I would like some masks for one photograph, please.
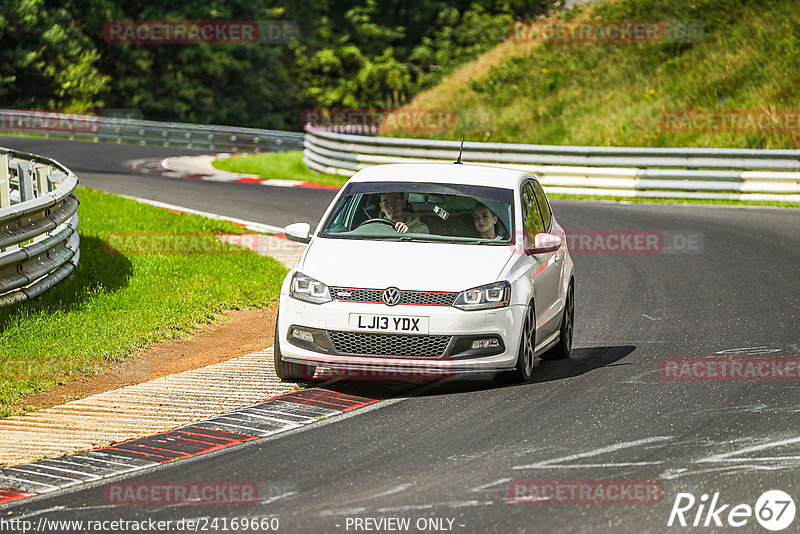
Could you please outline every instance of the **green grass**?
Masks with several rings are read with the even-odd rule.
[[[669,198],[633,197],[598,196],[582,195],[558,194],[547,194],[547,198],[554,199],[583,200],[598,201],[598,200],[624,202],[647,203],[693,204],[702,205],[706,205],[710,204],[717,205],[744,206],[761,206],[787,208],[800,208],[800,203],[761,201],[749,201],[718,199],[691,199]]]
[[[303,162],[303,154],[299,151],[289,151],[291,152],[272,153],[241,156],[215,160],[213,164],[216,168],[227,171],[248,174],[254,174],[266,179],[278,179],[303,181],[340,187],[349,179],[345,176],[318,173],[309,169]]]
[[[0,309],[0,418],[23,410],[15,405],[25,395],[43,390],[77,377],[97,375],[107,370],[110,363],[121,360],[157,341],[184,336],[199,324],[211,322],[222,312],[233,309],[264,307],[278,298],[281,281],[287,270],[276,261],[224,243],[220,252],[211,254],[113,254],[106,251],[113,232],[198,233],[212,235],[219,233],[243,233],[239,226],[194,215],[176,213],[85,188],[78,188],[81,249],[80,265],[73,275],[42,295],[40,299]]]
[[[676,19],[702,21],[704,37],[697,43],[522,43],[506,42],[449,76],[437,86],[418,95],[407,108],[450,109],[456,113],[456,128],[439,133],[394,132],[390,135],[485,141],[562,145],[690,147],[796,148],[800,142],[800,126],[780,131],[735,132],[730,130],[669,132],[660,125],[664,111],[698,109],[715,111],[754,110],[761,112],[797,109],[800,99],[800,21],[795,0],[605,0],[596,5],[581,6],[560,16],[565,19],[626,20]]]

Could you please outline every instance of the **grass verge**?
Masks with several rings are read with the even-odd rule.
[[[548,193],[547,197],[551,199],[583,200],[646,203],[692,204],[695,205],[725,205],[734,207],[739,206],[756,206],[769,207],[792,208],[800,208],[800,203],[784,202],[786,203],[766,201],[749,201],[718,199],[691,199],[669,198],[635,197],[598,196],[582,195],[556,194]]]
[[[112,362],[118,361],[160,340],[182,337],[200,323],[209,323],[222,311],[265,306],[278,298],[281,281],[287,270],[275,260],[235,246],[222,243],[211,253],[185,254],[152,254],[112,253],[108,252],[109,238],[117,233],[205,236],[209,239],[219,233],[241,234],[242,227],[194,215],[180,214],[82,187],[75,191],[81,203],[79,208],[81,243],[80,265],[73,275],[35,300],[0,309],[0,418],[21,411],[15,405],[24,396],[77,377],[93,376],[105,371]]]
[[[213,162],[214,167],[225,171],[248,174],[254,174],[264,179],[283,179],[309,182],[340,187],[346,182],[348,178],[340,175],[324,174],[313,171],[306,166],[303,161],[303,153],[299,151],[288,151],[290,152],[273,153],[239,156],[223,159],[218,159]]]
[[[454,128],[439,133],[395,132],[391,135],[467,140],[562,145],[683,147],[797,148],[800,136],[796,120],[788,125],[783,117],[795,117],[800,91],[800,20],[794,0],[695,0],[684,2],[669,0],[607,0],[575,7],[555,16],[586,21],[635,20],[683,20],[702,25],[702,33],[685,43],[664,41],[650,43],[557,41],[539,43],[507,41],[443,79],[438,85],[414,97],[407,109],[453,109],[457,119]],[[756,123],[733,127],[726,114],[759,117]],[[684,110],[701,110],[697,115],[708,122],[689,121]]]

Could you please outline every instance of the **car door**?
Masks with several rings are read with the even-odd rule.
[[[560,277],[560,263],[556,258],[558,253],[529,254],[530,263],[529,275],[533,283],[536,317],[536,341],[537,345],[553,334],[558,328],[558,284]],[[535,192],[535,184],[531,179],[523,184],[521,192],[524,234],[524,245],[526,250],[534,246],[535,242],[535,234],[547,231],[552,218],[549,213],[549,206],[545,208],[548,215],[548,226],[546,226]]]

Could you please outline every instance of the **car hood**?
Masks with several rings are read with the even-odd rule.
[[[297,270],[330,286],[336,286],[381,289],[394,286],[402,290],[446,291],[460,291],[496,281],[513,252],[513,246],[383,241],[315,238],[307,251],[303,262],[297,266]]]

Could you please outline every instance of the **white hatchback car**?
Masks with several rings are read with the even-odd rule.
[[[284,229],[288,238],[310,245],[282,284],[274,347],[276,374],[283,379],[310,378],[317,367],[366,373],[376,368],[447,375],[475,372],[513,372],[518,380],[527,381],[539,360],[569,357],[574,321],[574,268],[563,229],[558,224],[540,184],[530,173],[487,166],[456,164],[390,164],[371,167],[357,172],[338,193],[312,235],[308,223],[291,224]]]

